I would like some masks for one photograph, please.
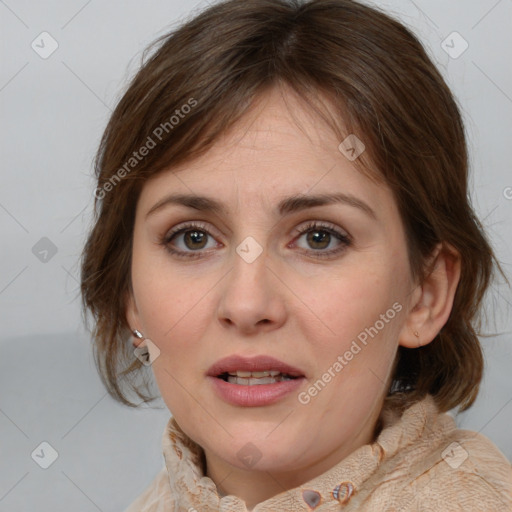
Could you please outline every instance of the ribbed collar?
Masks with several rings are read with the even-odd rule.
[[[274,512],[278,511],[295,512],[326,512],[340,509],[340,504],[348,504],[352,497],[362,490],[365,483],[377,470],[383,464],[391,458],[400,450],[416,442],[426,429],[431,430],[444,426],[442,430],[456,428],[452,418],[445,414],[441,425],[437,421],[439,413],[432,396],[428,395],[423,399],[406,409],[402,416],[385,409],[381,412],[382,429],[374,443],[365,445],[357,449],[325,473],[296,488],[281,493],[255,506],[251,512]],[[219,496],[215,483],[203,473],[204,451],[183,432],[173,417],[171,417],[164,432],[162,443],[165,462],[169,475],[170,493],[175,501],[175,510],[206,512],[249,512],[244,501],[233,495],[223,497]]]

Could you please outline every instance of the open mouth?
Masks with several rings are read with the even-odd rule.
[[[242,385],[257,385],[272,384],[280,382],[287,381],[299,378],[298,376],[294,376],[276,371],[262,371],[258,372],[238,371],[236,372],[225,372],[217,376],[217,378],[221,379],[228,383]]]
[[[235,355],[220,360],[209,369],[207,375],[213,386],[213,390],[220,399],[229,404],[239,407],[260,407],[272,405],[284,399],[295,391],[304,383],[306,376],[302,370],[270,356],[261,356],[250,358]]]

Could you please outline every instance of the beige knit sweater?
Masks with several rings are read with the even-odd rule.
[[[348,512],[456,512],[512,512],[512,466],[494,444],[484,436],[475,432],[457,429],[453,418],[447,414],[440,414],[432,397],[428,397],[408,408],[400,418],[385,409],[382,414],[383,428],[375,442],[361,447],[325,473],[300,486],[277,495],[255,506],[253,512],[343,511]],[[202,449],[183,433],[172,416],[163,434],[163,450],[165,466],[148,488],[125,512],[249,512],[244,501],[233,495],[220,497],[213,481],[204,475],[201,460]]]

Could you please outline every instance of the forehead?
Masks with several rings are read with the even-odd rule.
[[[228,202],[232,200],[248,202],[268,202],[293,194],[324,194],[336,192],[357,195],[368,200],[379,197],[382,201],[389,192],[382,183],[376,184],[358,169],[339,148],[341,142],[334,132],[324,121],[293,94],[285,94],[276,88],[260,97],[251,108],[229,131],[222,135],[206,153],[181,165],[166,169],[145,183],[140,201],[155,200],[169,191],[216,196]]]

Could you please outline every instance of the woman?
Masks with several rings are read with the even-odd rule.
[[[130,379],[149,364],[171,416],[162,438],[166,466],[128,511],[243,511],[354,510],[363,511],[512,510],[512,470],[509,462],[490,441],[478,433],[458,430],[446,410],[469,408],[476,398],[482,374],[482,354],[477,336],[479,307],[498,263],[467,198],[467,149],[461,117],[451,92],[416,38],[404,26],[380,12],[351,0],[286,1],[282,0],[228,1],[215,4],[163,39],[132,82],[110,118],[97,157],[96,221],[84,250],[82,272],[83,305],[93,313],[96,362],[108,390],[118,401],[131,405],[123,385],[130,384],[141,400],[151,400]]]

